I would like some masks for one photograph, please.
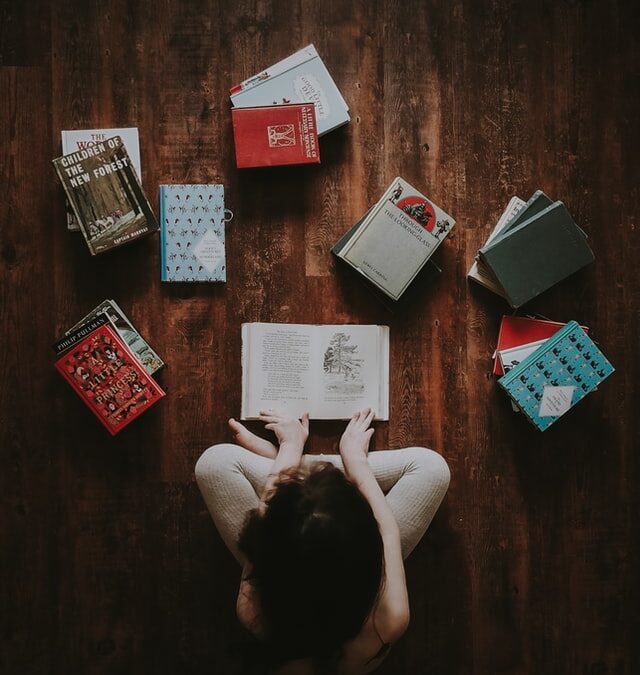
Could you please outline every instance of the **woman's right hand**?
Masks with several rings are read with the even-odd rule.
[[[367,462],[368,451],[370,440],[374,432],[370,425],[374,417],[374,412],[370,407],[355,413],[349,422],[341,438],[339,447],[341,456],[346,468],[356,463]]]

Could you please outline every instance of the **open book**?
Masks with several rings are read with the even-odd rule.
[[[311,325],[264,323],[248,323],[242,325],[242,419],[258,418],[260,410],[273,408],[299,417],[308,410],[312,419],[348,419],[358,410],[371,406],[379,420],[388,420],[389,360],[389,330],[387,326],[363,325]]]

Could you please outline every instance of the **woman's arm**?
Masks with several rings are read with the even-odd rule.
[[[270,410],[260,412],[260,419],[266,423],[265,428],[274,432],[278,440],[279,446],[278,453],[271,467],[260,501],[259,509],[264,510],[266,506],[266,500],[273,489],[281,472],[299,467],[309,430],[309,416],[306,412],[300,420],[285,415],[275,411]],[[254,586],[251,582],[252,566],[247,560],[243,567],[241,580],[236,607],[236,613],[241,623],[257,636],[261,636],[262,630],[259,602]]]
[[[263,506],[267,497],[275,485],[281,472],[290,469],[299,467],[302,457],[305,444],[309,434],[309,414],[305,412],[300,420],[296,419],[273,410],[261,411],[259,419],[266,423],[265,428],[274,432],[278,440],[279,450],[271,469],[261,500]]]
[[[367,460],[369,442],[374,430],[369,428],[374,413],[368,409],[355,414],[349,423],[340,441],[340,451],[347,475],[357,486],[370,505],[377,521],[383,542],[385,569],[385,581],[372,619],[375,629],[383,642],[388,643],[395,641],[404,633],[408,625],[410,615],[399,529],[397,523],[381,489],[376,480]]]

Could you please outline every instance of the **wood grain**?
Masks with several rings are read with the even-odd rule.
[[[195,460],[208,445],[227,439],[226,420],[240,411],[240,323],[247,321],[387,323],[392,333],[391,421],[376,430],[376,448],[427,445],[444,454],[453,472],[449,495],[425,538],[407,563],[413,620],[406,636],[395,646],[379,673],[535,673],[628,674],[637,673],[640,661],[635,635],[640,627],[638,450],[640,285],[638,279],[640,56],[638,15],[632,2],[372,1],[162,0],[67,2],[1,0],[0,10],[0,278],[0,504],[1,673],[245,672],[246,640],[233,615],[238,570],[215,531],[192,477]],[[550,431],[540,435],[514,414],[489,373],[503,302],[464,279],[476,252],[513,193],[525,198],[538,187],[564,202],[589,236],[597,262],[530,303],[529,311],[587,324],[618,372]],[[222,182],[235,217],[227,229],[228,283],[198,287],[160,285],[158,240],[149,238],[93,259],[78,235],[66,232],[63,195],[49,161],[60,153],[60,129],[129,125],[140,129],[144,188],[155,208],[160,182]],[[242,172],[235,170],[227,87],[313,41],[351,107],[352,123],[322,139],[320,167]],[[169,365],[160,377],[169,397],[113,441],[53,371],[51,344],[65,329],[106,297],[115,298]],[[399,173],[457,218],[457,226],[438,254],[444,274],[393,315],[331,259],[330,248]],[[334,452],[343,425],[318,422],[309,444],[312,452]]]

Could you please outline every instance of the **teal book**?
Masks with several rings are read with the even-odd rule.
[[[570,321],[528,357],[497,381],[534,426],[543,432],[614,372],[614,368],[576,321]]]
[[[504,291],[504,295],[512,307],[517,308],[593,261],[594,257],[583,231],[578,227],[562,202],[556,201],[538,213],[523,221],[496,242],[479,250],[479,259],[490,269]]]
[[[224,186],[219,184],[176,184],[160,186],[161,254],[161,280],[168,282],[226,282],[225,227]]]

